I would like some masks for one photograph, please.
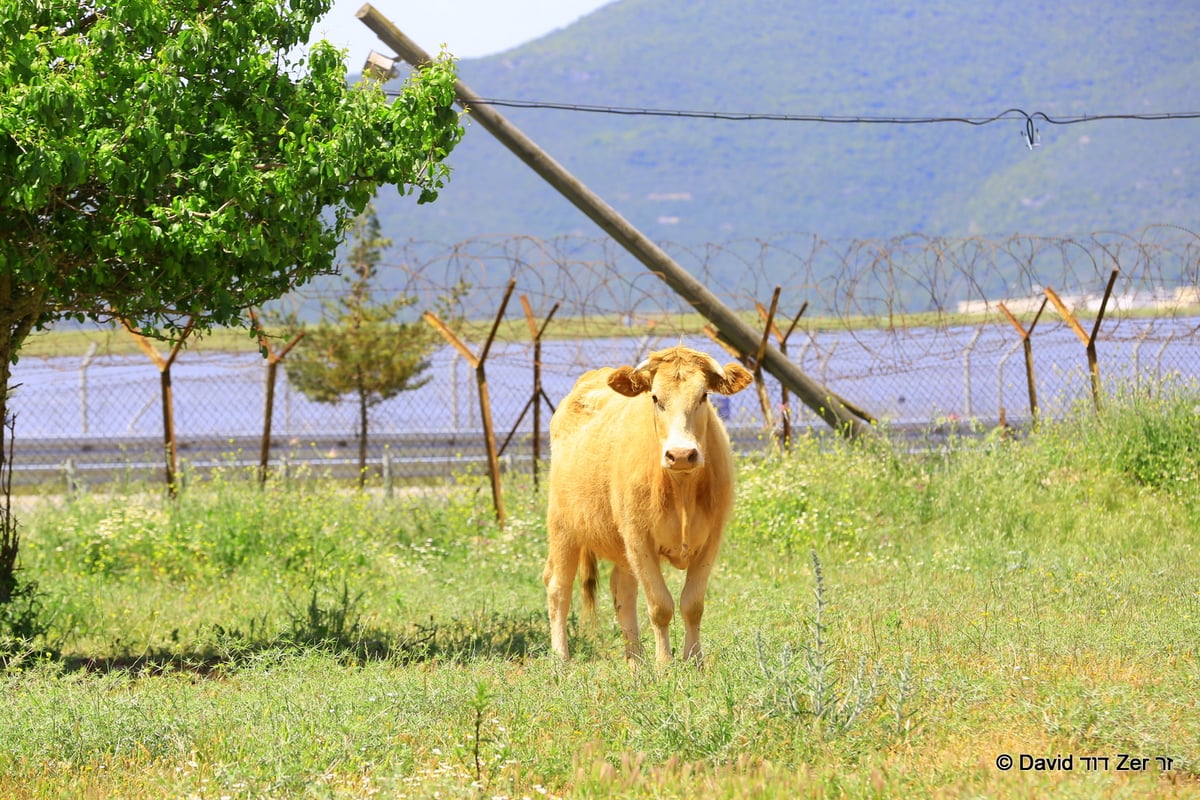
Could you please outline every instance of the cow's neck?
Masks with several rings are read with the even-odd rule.
[[[705,470],[701,468],[683,473],[668,471],[670,491],[669,501],[680,524],[680,548],[677,567],[684,568],[695,550],[704,543],[693,541],[693,519],[698,512],[697,503],[699,490],[704,482],[702,480]]]

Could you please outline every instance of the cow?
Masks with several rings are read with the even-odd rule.
[[[753,376],[738,363],[720,364],[707,354],[681,346],[655,352],[636,367],[601,368],[584,373],[556,410],[550,424],[551,450],[547,515],[548,553],[543,579],[546,586],[552,651],[564,660],[569,658],[567,627],[575,578],[579,573],[585,616],[594,621],[598,558],[613,562],[610,584],[616,616],[625,640],[625,657],[633,663],[642,659],[637,610],[638,587],[644,592],[655,635],[657,661],[668,662],[672,655],[669,627],[676,606],[662,574],[662,561],[687,572],[679,603],[685,626],[683,658],[701,662],[700,627],[707,585],[733,505],[734,485],[733,458],[728,436],[708,397],[710,392],[732,395],[750,384]]]

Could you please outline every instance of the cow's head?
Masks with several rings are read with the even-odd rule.
[[[662,467],[668,470],[685,472],[704,465],[703,441],[712,410],[708,402],[708,393],[733,394],[745,388],[752,380],[751,374],[736,362],[723,366],[706,354],[680,346],[652,353],[647,360],[635,367],[621,366],[609,376],[608,385],[620,394],[630,397],[648,394],[661,449]]]

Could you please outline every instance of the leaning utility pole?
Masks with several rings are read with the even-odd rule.
[[[460,80],[455,82],[458,103],[468,109],[473,119],[490,132],[519,158],[564,196],[714,325],[728,342],[744,353],[757,352],[759,335],[664,251],[490,106]],[[830,426],[847,437],[855,437],[869,430],[831,391],[809,377],[775,347],[768,346],[761,365],[792,391]],[[414,67],[431,62],[432,58],[367,2],[357,13],[357,17],[404,60]]]

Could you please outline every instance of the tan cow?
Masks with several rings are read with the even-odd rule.
[[[708,400],[709,391],[732,395],[749,385],[753,376],[735,362],[722,367],[708,355],[681,346],[656,352],[637,367],[604,368],[584,373],[552,417],[548,519],[549,554],[543,576],[547,589],[552,651],[568,659],[567,623],[575,578],[580,571],[585,612],[594,618],[597,557],[614,562],[610,583],[616,615],[625,638],[627,659],[641,659],[637,609],[638,586],[645,592],[656,639],[656,658],[661,662],[671,659],[669,628],[675,605],[660,568],[664,559],[687,573],[679,604],[685,624],[684,658],[700,659],[699,631],[707,585],[732,507],[734,478],[731,449],[726,431]]]

